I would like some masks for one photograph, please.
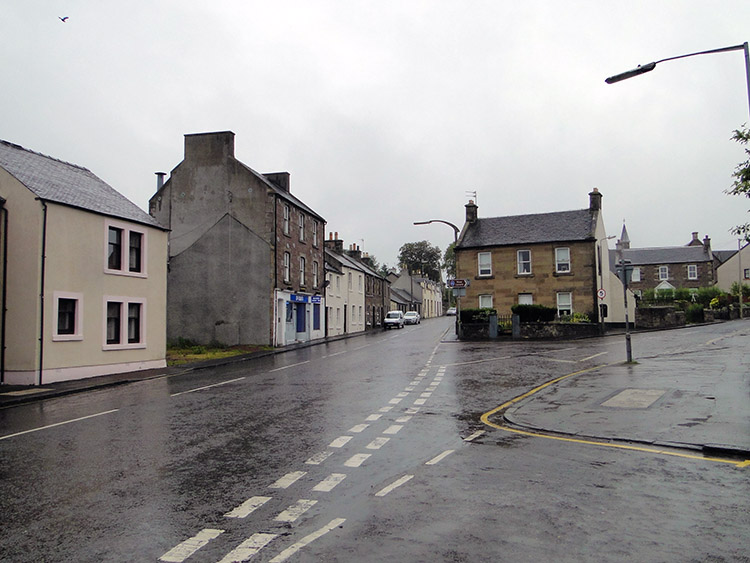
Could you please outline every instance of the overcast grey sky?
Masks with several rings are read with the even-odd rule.
[[[729,139],[734,129],[750,122],[743,51],[699,56],[660,64],[653,72],[611,86],[604,78],[652,61],[693,52],[741,44],[750,39],[750,2],[746,0],[607,1],[401,0],[277,0],[133,0],[125,3],[87,0],[5,0],[0,11],[3,81],[0,90],[0,138],[87,168],[145,209],[155,189],[155,171],[171,171],[183,158],[183,134],[227,130],[235,132],[236,158],[259,172],[290,171],[292,192],[327,220],[327,230],[375,255],[379,262],[394,265],[401,244],[425,239],[445,250],[454,234],[446,225],[413,226],[414,220],[441,219],[463,226],[467,191],[477,191],[480,218],[584,208],[593,186],[601,190],[607,234],[619,235],[625,219],[633,247],[687,244],[694,230],[711,237],[713,249],[737,248],[729,228],[746,220],[750,200],[725,195],[735,166],[744,159],[742,147]]]

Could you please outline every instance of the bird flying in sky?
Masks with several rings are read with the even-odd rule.
[[[64,16],[66,17],[59,17],[59,18],[62,22],[66,22],[66,21],[68,18],[68,16]]]

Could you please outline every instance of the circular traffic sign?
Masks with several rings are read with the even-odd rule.
[[[598,290],[597,294],[600,299],[604,299],[606,295],[606,293],[605,289],[602,288]]]

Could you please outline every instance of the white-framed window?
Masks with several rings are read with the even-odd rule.
[[[305,273],[306,261],[305,257],[301,256],[299,258],[299,282],[300,286],[305,286]]]
[[[305,216],[304,214],[301,210],[299,213],[299,240],[303,242],[305,241]]]
[[[359,274],[358,277],[358,290],[361,294],[363,291],[363,278],[362,274]]]
[[[319,265],[317,261],[313,261],[313,288],[317,288],[319,284]]]
[[[103,350],[146,348],[145,320],[146,316],[146,299],[136,298],[104,296],[104,327]]]
[[[639,267],[633,267],[631,279],[631,282],[640,282],[641,280],[641,268]]]
[[[689,280],[697,280],[698,278],[698,266],[695,264],[691,264],[687,265],[687,276]]]
[[[492,274],[491,252],[480,252],[477,254],[478,262],[478,276],[491,276]]]
[[[143,277],[147,277],[146,267],[147,249],[146,243],[147,239],[145,230],[134,225],[123,222],[109,220],[105,222],[106,242],[106,251],[104,272],[110,274]]]
[[[517,273],[521,275],[532,274],[531,258],[531,254],[530,250],[517,250]]]
[[[750,279],[750,268],[747,268],[743,270],[743,279]]]
[[[529,293],[519,293],[518,296],[518,304],[523,305],[529,305],[533,304],[533,294]]]
[[[53,307],[54,323],[52,341],[78,341],[83,340],[83,329],[82,325],[83,307],[83,294],[79,293],[61,292],[55,291],[53,295],[54,302]]]
[[[479,308],[493,308],[493,296],[490,294],[486,294],[484,295],[478,295],[478,304]]]
[[[668,280],[669,278],[669,267],[664,265],[663,266],[659,266],[658,271],[659,280]]]
[[[569,292],[558,292],[556,295],[558,315],[561,316],[568,315],[572,315],[572,294]]]
[[[290,278],[291,256],[289,252],[284,252],[283,257],[283,280],[286,284],[290,282]]]
[[[567,273],[571,271],[570,253],[570,249],[566,247],[555,248],[555,253],[556,273]]]
[[[319,243],[318,234],[319,227],[319,223],[317,220],[313,220],[313,245],[314,247],[318,247]]]
[[[340,290],[341,292],[341,276],[336,275],[336,292],[337,296],[340,296],[341,295]]]
[[[283,234],[288,235],[290,234],[290,216],[291,212],[289,204],[283,204],[283,220],[282,224]]]

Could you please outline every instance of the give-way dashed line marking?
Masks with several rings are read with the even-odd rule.
[[[0,440],[8,439],[22,435],[56,427],[104,415],[116,412],[120,409],[114,409],[90,415],[48,425],[11,434],[0,437]]]
[[[181,392],[174,393],[169,396],[174,397],[181,395],[195,392],[216,387],[243,380],[246,378],[244,376],[242,377],[230,380],[197,388]]]
[[[196,535],[182,542],[160,557],[159,560],[170,563],[181,563],[192,555],[201,548],[224,532],[224,530],[212,529],[203,529]]]
[[[455,452],[456,451],[451,449],[443,452],[437,456],[430,460],[425,463],[425,465],[435,465],[444,459],[448,456]]]
[[[256,533],[248,539],[243,542],[223,558],[219,563],[233,563],[246,561],[256,554],[274,539],[278,536],[278,534],[264,533]]]

